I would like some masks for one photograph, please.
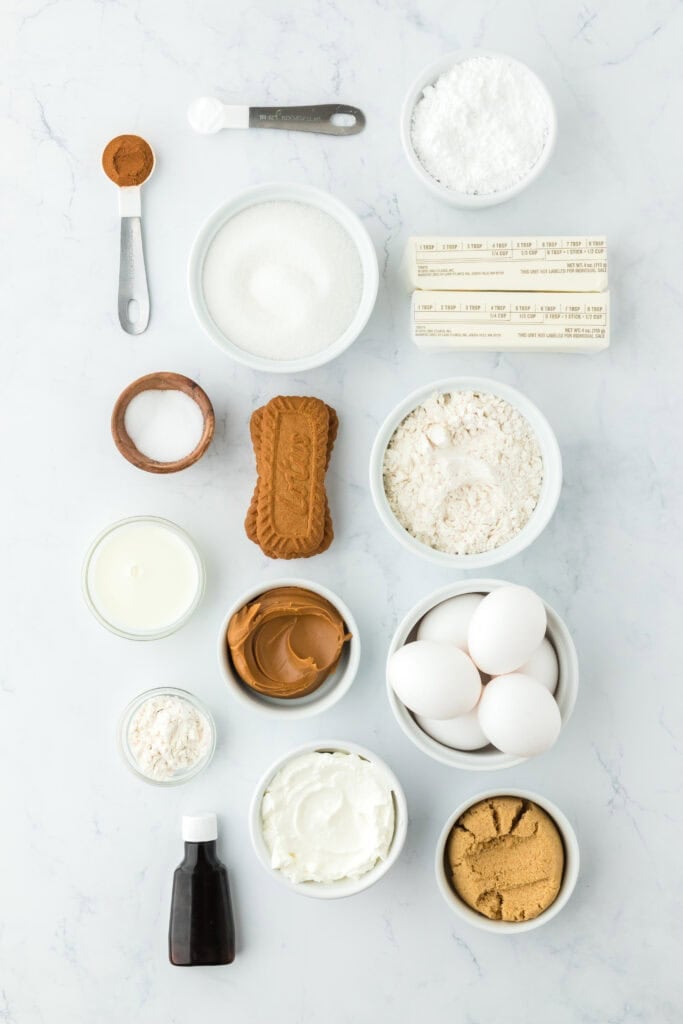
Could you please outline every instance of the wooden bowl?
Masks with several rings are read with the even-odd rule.
[[[212,404],[208,396],[198,384],[186,376],[171,372],[156,372],[140,377],[127,386],[117,399],[112,413],[111,424],[112,435],[116,446],[125,459],[138,468],[147,472],[161,474],[174,473],[187,468],[195,463],[202,457],[212,440],[215,432],[215,416]],[[202,412],[204,423],[203,433],[197,446],[183,458],[172,462],[160,462],[152,459],[140,452],[131,439],[125,427],[125,416],[128,405],[132,399],[142,392],[151,390],[174,390],[184,392],[196,402]]]

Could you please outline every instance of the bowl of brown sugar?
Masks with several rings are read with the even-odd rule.
[[[534,929],[550,921],[566,905],[575,887],[579,870],[579,846],[573,827],[557,806],[541,795],[523,790],[488,791],[464,802],[449,817],[438,840],[435,865],[437,884],[448,905],[465,922],[485,931],[510,935]]]

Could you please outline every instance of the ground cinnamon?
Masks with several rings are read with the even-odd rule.
[[[145,140],[135,135],[121,135],[111,140],[105,148],[102,158],[103,169],[109,178],[116,184],[123,187],[139,185],[147,179],[152,170],[154,162],[154,156],[151,148]]]

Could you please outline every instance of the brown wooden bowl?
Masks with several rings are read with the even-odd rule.
[[[112,411],[111,426],[112,435],[116,446],[125,459],[138,468],[147,472],[161,474],[174,473],[187,468],[197,462],[203,455],[212,441],[215,431],[215,416],[212,404],[206,393],[196,382],[181,374],[170,372],[156,372],[141,377],[129,384],[119,396]],[[204,429],[200,440],[196,448],[181,459],[171,462],[159,462],[148,457],[139,451],[128,434],[125,425],[125,412],[130,401],[140,393],[149,390],[173,390],[182,391],[193,399],[200,408],[204,419]]]

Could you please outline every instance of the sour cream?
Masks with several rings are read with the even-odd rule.
[[[271,866],[296,883],[309,881],[327,883],[347,878],[357,879],[373,868],[378,861],[386,859],[395,829],[395,813],[390,783],[380,768],[355,754],[311,752],[292,759],[272,779],[260,805],[263,836],[271,857]]]

